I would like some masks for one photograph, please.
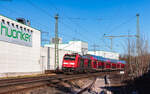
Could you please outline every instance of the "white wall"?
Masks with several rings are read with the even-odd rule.
[[[88,43],[80,41],[71,41],[67,44],[59,44],[59,49],[66,50],[68,50],[76,52],[81,54],[83,51],[86,52],[88,51]],[[54,44],[46,44],[45,47],[49,47],[54,48]]]
[[[48,51],[48,47],[43,47],[45,48],[41,47],[41,56],[45,57],[44,58],[43,62],[44,60],[43,65],[44,63],[44,69],[48,70],[47,69],[48,63],[48,58],[50,62],[49,61],[50,65],[50,70],[54,70],[55,68],[55,49],[50,47],[49,48],[49,53]],[[60,49],[59,52],[59,67],[61,70],[62,66],[63,56],[68,53],[68,54],[73,53],[75,52],[71,51],[65,50]],[[50,55],[49,59],[48,57],[48,52]],[[42,59],[41,62],[42,64]]]
[[[0,41],[0,76],[1,74],[1,73],[18,72],[39,72],[41,71],[40,58],[40,35],[41,35],[40,31],[37,30],[25,25],[19,23],[15,21],[2,16],[0,16],[0,20],[3,19],[7,22],[8,21],[12,23],[14,23],[14,25],[18,25],[24,27],[33,31],[32,40],[32,47],[20,45],[19,44],[15,44],[2,41]]]

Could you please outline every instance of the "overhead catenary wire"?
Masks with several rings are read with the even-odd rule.
[[[131,17],[125,21],[116,26],[106,33],[110,33],[111,31],[111,33],[120,28],[122,28],[120,27],[126,24],[132,22],[130,21],[134,21],[132,20],[136,17],[134,16]],[[106,45],[105,41],[104,43],[104,38],[103,40],[104,44]],[[107,46],[105,46],[109,48],[111,47]]]
[[[17,14],[23,17],[24,15],[21,13],[11,9],[7,9],[4,5],[5,8],[3,9],[12,13]],[[37,24],[42,26],[46,28],[50,28],[46,25],[44,24],[42,24],[36,20],[32,19],[33,21],[37,23]],[[42,30],[41,32],[45,32],[44,33],[46,32]],[[41,30],[41,28],[37,28],[40,30]],[[2,5],[0,5],[0,6],[4,6]],[[29,17],[29,19],[30,19],[30,18]],[[39,27],[39,26],[38,25],[38,27]]]
[[[64,23],[59,20],[58,22],[59,22],[66,26],[68,30],[71,30],[72,32],[72,27],[71,27],[68,25]],[[40,8],[42,12],[44,10],[34,4],[30,1],[32,6],[34,6],[36,8]],[[48,13],[47,11],[44,11],[45,15],[46,13],[48,17],[50,15],[50,17],[54,17],[49,14]],[[62,32],[57,33],[65,36],[67,36],[67,35],[62,33]],[[68,37],[72,37],[70,36],[68,35]]]
[[[75,26],[76,24],[76,27],[80,28],[84,31],[89,32],[89,31],[78,24],[69,19],[69,21],[73,23]],[[81,35],[79,36],[82,36],[87,39],[90,39],[88,37],[84,35],[79,32],[77,32]],[[67,18],[69,17],[67,16],[66,16]]]
[[[53,7],[54,10],[55,8],[56,13],[59,13],[59,10],[52,1],[53,0],[48,0],[51,4]]]
[[[39,7],[33,3],[32,4],[31,0],[28,0],[28,3],[32,5],[34,7],[42,12],[48,16],[50,16],[52,19],[53,17],[54,16],[50,15],[50,13],[49,13],[43,9]],[[72,32],[72,27],[71,27],[67,24],[62,22],[62,21],[59,20],[58,22],[62,24],[67,27],[67,29],[71,30]]]
[[[111,31],[111,33],[116,30],[120,28],[121,26],[126,24],[132,21],[136,16],[133,16],[131,17],[125,21],[116,26],[106,33],[110,33]]]
[[[78,24],[73,22],[70,18],[71,17],[69,17],[64,14],[63,14],[68,20],[79,28],[80,28],[84,31],[89,32],[88,30],[82,27]],[[90,39],[88,37],[84,35],[79,32],[78,31],[78,35],[79,35],[87,39]],[[54,9],[56,9],[57,12],[58,9],[54,3],[50,0],[51,4],[52,4]],[[68,27],[70,28],[70,26],[66,24],[66,21],[65,23],[61,22],[64,24]],[[60,18],[61,18],[61,17],[60,16]],[[63,17],[63,19],[64,19],[64,18]],[[71,27],[71,29],[72,29],[72,28]],[[77,31],[76,30],[76,32],[77,32]]]

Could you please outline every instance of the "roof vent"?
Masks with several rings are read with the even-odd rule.
[[[27,25],[30,26],[30,24],[31,24],[29,20],[27,20]]]
[[[23,18],[17,18],[17,20],[16,18],[17,22],[21,23],[26,25],[26,20]]]

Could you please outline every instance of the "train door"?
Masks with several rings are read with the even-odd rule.
[[[81,59],[79,56],[77,64],[77,72],[81,71],[80,70],[80,67]]]
[[[92,65],[91,63],[92,63],[90,59],[88,61],[88,70],[90,73]]]
[[[80,61],[80,72],[83,72],[84,68],[84,59],[81,58]]]
[[[94,62],[94,68],[97,68],[97,63],[95,59]]]
[[[107,61],[106,64],[106,69],[109,70],[110,70],[111,66],[111,62]]]
[[[86,59],[88,58],[84,59],[84,65],[85,73],[88,69],[88,59]]]
[[[105,67],[105,62],[102,61],[101,64],[102,67],[100,68],[104,69]]]
[[[98,70],[99,66],[99,61],[96,61],[96,67]]]
[[[112,69],[116,69],[117,68],[117,64],[116,63],[112,63]]]
[[[103,65],[103,62],[99,61],[98,62],[98,68],[101,69],[102,69]]]

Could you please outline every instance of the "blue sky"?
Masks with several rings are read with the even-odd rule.
[[[94,48],[90,47],[95,43],[100,46],[96,50],[101,50],[110,51],[110,40],[103,37],[104,34],[111,35],[127,35],[129,30],[131,35],[135,35],[136,33],[136,13],[140,13],[140,28],[141,36],[143,36],[148,39],[148,38],[150,34],[149,32],[150,28],[150,15],[149,11],[150,7],[150,0],[0,0],[0,14],[11,18],[14,19],[18,17],[22,17],[30,20],[31,22],[31,26],[36,28],[42,31],[43,32],[49,32],[49,35],[46,34],[42,36],[48,39],[54,37],[55,23],[54,17],[57,12],[59,15],[59,36],[63,38],[63,42],[66,43],[71,40],[80,40],[88,42],[90,50]],[[121,53],[124,53],[124,49],[127,43],[127,38],[115,38],[113,41],[113,51]],[[130,38],[134,40],[136,38]]]

